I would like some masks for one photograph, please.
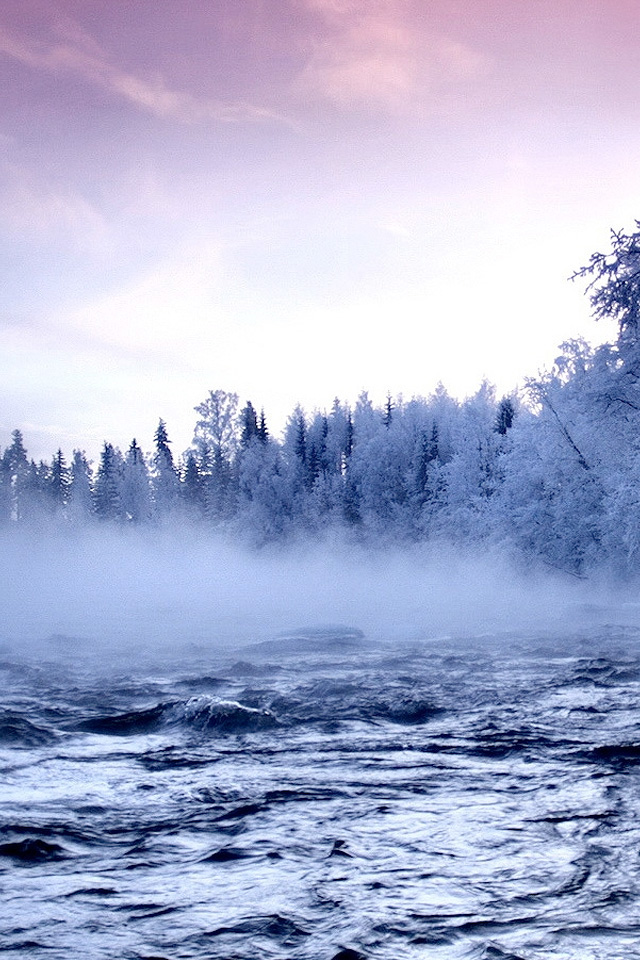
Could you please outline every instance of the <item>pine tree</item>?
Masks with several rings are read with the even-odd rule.
[[[258,428],[258,438],[260,442],[266,445],[269,441],[269,431],[268,431],[264,409],[261,410],[259,425]]]
[[[50,517],[52,512],[51,493],[51,476],[49,464],[42,460],[37,463],[32,459],[28,465],[24,490],[25,495],[23,504],[22,519],[41,522],[46,517]]]
[[[63,510],[67,505],[69,499],[71,484],[71,474],[64,457],[61,449],[59,449],[52,461],[49,473],[49,489],[54,508],[58,512]]]
[[[349,410],[347,422],[347,430],[345,444],[345,458],[348,460],[351,456],[353,451],[354,437],[354,427],[351,413]]]
[[[105,441],[102,451],[94,485],[94,510],[98,519],[111,521],[124,519],[124,514],[122,500],[122,457],[119,451],[111,444]]]
[[[0,458],[0,523],[4,523],[11,520],[12,510],[11,474],[7,458],[3,454]]]
[[[29,490],[30,470],[28,458],[21,431],[17,429],[12,432],[12,443],[5,451],[3,457],[4,472],[9,491],[9,506],[11,519],[18,522],[24,519],[26,515]]]
[[[295,415],[294,436],[294,453],[300,466],[302,475],[306,474],[307,454],[307,429],[304,415],[299,409]]]
[[[156,457],[160,457],[174,469],[173,457],[170,447],[170,442],[165,421],[161,418],[159,421],[158,426],[154,434],[154,438],[156,445]]]
[[[383,422],[387,430],[391,425],[393,419],[393,415],[394,407],[390,393],[388,393],[386,398],[385,411],[383,417]]]
[[[83,450],[74,449],[70,471],[70,483],[68,499],[68,509],[70,517],[77,523],[84,523],[92,516],[93,510],[92,479],[90,465]]]
[[[240,414],[241,431],[240,442],[241,449],[245,450],[253,440],[259,437],[259,430],[256,412],[249,400]]]
[[[429,466],[432,461],[431,448],[431,439],[427,431],[423,431],[419,437],[416,446],[416,453],[413,471],[413,497],[418,515],[429,498]]]
[[[198,515],[203,516],[205,512],[205,498],[204,479],[201,473],[199,463],[194,451],[190,450],[186,454],[182,474],[182,480],[180,488],[183,500],[189,509],[194,511]]]
[[[124,518],[133,523],[140,523],[150,520],[152,513],[152,505],[150,479],[144,456],[134,437],[127,452],[122,469],[121,499]]]
[[[175,466],[165,421],[160,419],[154,435],[155,451],[153,458],[152,484],[153,496],[157,512],[160,517],[168,515],[176,504],[179,491],[179,481],[178,472]]]
[[[510,397],[505,397],[500,401],[494,430],[502,436],[506,435],[513,425],[515,414],[515,410],[513,402]]]

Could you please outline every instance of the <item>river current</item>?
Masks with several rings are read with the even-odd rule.
[[[635,629],[610,628],[595,635],[481,638],[395,643],[369,642],[355,630],[331,628],[215,652],[203,646],[155,657],[117,657],[99,666],[63,637],[28,655],[7,646],[0,653],[0,954],[50,960],[178,960],[183,957],[246,960],[619,960],[640,957],[640,639]]]

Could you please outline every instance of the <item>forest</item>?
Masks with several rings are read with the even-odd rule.
[[[585,280],[594,318],[615,320],[618,332],[616,341],[593,348],[581,339],[564,343],[552,367],[527,381],[522,392],[501,398],[487,381],[464,402],[452,398],[441,384],[430,397],[389,397],[377,408],[363,392],[353,406],[335,399],[329,410],[308,412],[295,407],[280,438],[272,437],[263,411],[233,393],[214,389],[197,407],[192,446],[181,455],[174,455],[166,423],[160,419],[150,452],[144,452],[135,438],[125,452],[105,441],[97,464],[90,463],[82,450],[74,450],[69,460],[59,449],[49,462],[30,460],[20,429],[0,455],[0,525],[6,529],[73,528],[80,525],[199,524],[256,546],[302,538],[319,539],[334,535],[370,544],[422,542],[499,547],[522,563],[541,564],[582,577],[602,568],[621,578],[640,571],[640,220],[634,233],[613,232],[610,253],[597,253],[571,278]]]

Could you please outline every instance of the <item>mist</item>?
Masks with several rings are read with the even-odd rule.
[[[251,550],[186,528],[113,531],[99,529],[37,535],[6,532],[0,542],[4,563],[1,642],[14,649],[44,642],[51,649],[66,642],[90,654],[122,648],[131,655],[160,651],[233,649],[289,631],[336,624],[359,628],[370,640],[394,642],[480,637],[484,635],[569,634],[609,623],[634,624],[640,620],[631,589],[615,589],[604,582],[584,581],[555,572],[524,573],[498,553],[466,553],[442,546],[367,549],[343,543]]]
[[[97,523],[55,534],[16,529],[0,538],[2,558],[0,658],[4,688],[0,725],[0,757],[3,774],[0,863],[12,893],[0,918],[10,953],[101,958],[133,956],[332,958],[418,958],[427,943],[463,956],[587,956],[626,955],[637,940],[638,822],[636,726],[640,676],[635,592],[542,569],[525,571],[489,549],[463,552],[432,544],[366,548],[338,541],[250,550],[194,526],[119,528]]]

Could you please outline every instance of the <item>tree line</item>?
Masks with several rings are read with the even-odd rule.
[[[68,463],[60,449],[49,463],[30,460],[19,429],[0,457],[0,524],[19,525],[104,523],[134,525],[173,521],[202,523],[258,545],[301,537],[323,537],[329,530],[366,542],[446,541],[464,545],[497,544],[524,559],[581,575],[603,566],[623,576],[640,570],[640,221],[634,234],[612,233],[612,252],[596,255],[573,277],[586,279],[595,317],[617,320],[617,340],[594,349],[581,340],[564,343],[552,368],[528,381],[522,394],[498,398],[494,388],[486,382],[470,397],[459,403],[440,385],[429,398],[388,397],[382,406],[375,406],[364,392],[353,406],[336,399],[330,409],[308,413],[296,406],[278,440],[271,435],[263,412],[229,392],[213,389],[198,407],[192,446],[178,458],[174,457],[166,424],[160,419],[151,452],[145,453],[134,438],[125,453],[106,441],[95,466],[77,449]]]

